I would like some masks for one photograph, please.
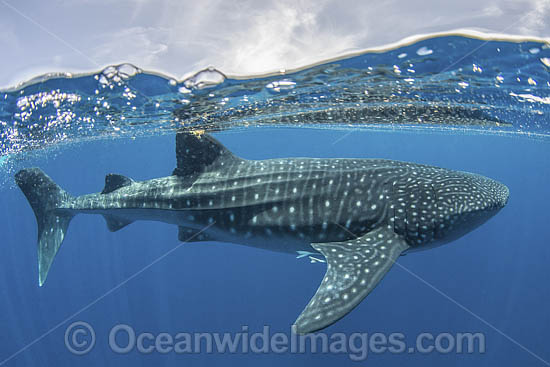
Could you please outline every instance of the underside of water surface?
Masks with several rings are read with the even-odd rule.
[[[182,80],[127,64],[106,67],[102,71],[81,75],[63,73],[47,74],[0,92],[0,164],[19,153],[100,138],[146,136],[170,133],[178,129],[217,131],[259,126],[322,127],[349,129],[413,129],[423,131],[463,132],[519,135],[547,139],[550,135],[550,45],[541,40],[511,39],[484,39],[463,35],[434,35],[392,47],[366,51],[295,70],[256,76],[230,77],[211,67]]]

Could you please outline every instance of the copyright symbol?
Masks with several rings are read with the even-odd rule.
[[[73,323],[68,326],[65,332],[65,344],[67,349],[72,353],[76,355],[83,355],[91,351],[95,344],[96,339],[95,332],[91,325],[82,321],[78,321]]]

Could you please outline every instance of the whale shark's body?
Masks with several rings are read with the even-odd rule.
[[[459,237],[487,220],[506,204],[509,193],[506,186],[482,176],[418,164],[378,159],[326,159],[296,158],[253,161],[236,157],[211,136],[179,132],[176,141],[177,167],[171,176],[140,182],[118,175],[108,174],[103,192],[77,197],[71,197],[38,168],[25,169],[16,174],[16,181],[28,199],[35,212],[38,225],[39,283],[43,284],[72,217],[78,213],[99,214],[104,216],[111,231],[116,231],[137,220],[156,220],[179,226],[179,240],[184,241],[218,240],[303,255],[318,255],[312,259],[327,258],[327,272],[318,290],[295,323],[295,330],[300,333],[312,332],[332,324],[353,309],[378,283],[402,252],[440,245]]]

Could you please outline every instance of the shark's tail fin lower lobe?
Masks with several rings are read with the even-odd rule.
[[[48,176],[44,172],[37,168],[31,168],[19,171],[15,176],[15,181],[25,195],[35,214],[38,226],[38,256],[39,278],[39,286],[43,285],[55,256],[61,245],[70,222],[74,214],[67,210],[59,209],[61,204],[72,198],[63,190]]]

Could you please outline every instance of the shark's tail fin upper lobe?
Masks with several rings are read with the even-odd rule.
[[[62,204],[72,198],[63,190],[48,176],[44,172],[37,168],[31,168],[19,171],[15,176],[16,182],[26,197],[34,212],[38,226],[38,254],[39,276],[39,285],[42,286],[46,279],[49,270],[57,252],[62,243],[69,224],[74,214],[67,210],[59,209]]]

